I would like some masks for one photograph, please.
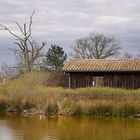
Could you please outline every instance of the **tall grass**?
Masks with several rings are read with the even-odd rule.
[[[134,116],[140,113],[140,90],[131,90],[115,88],[111,88],[103,87],[105,88],[98,87],[84,88],[74,89],[70,89],[59,87],[50,87],[48,82],[51,80],[49,73],[45,72],[35,72],[22,75],[16,79],[8,81],[0,86],[0,111],[13,110],[19,112],[23,112],[24,110],[28,110],[35,109],[39,111],[37,112],[42,112],[47,115],[55,114],[70,115],[77,115],[106,116],[122,116],[120,117]]]

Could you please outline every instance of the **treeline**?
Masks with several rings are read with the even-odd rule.
[[[68,56],[68,54],[64,51],[62,47],[56,44],[52,44],[46,53],[45,50],[44,52],[46,46],[46,42],[43,42],[40,44],[33,38],[32,33],[33,17],[35,13],[34,10],[29,19],[29,22],[21,25],[17,22],[15,22],[16,25],[19,32],[17,33],[15,32],[11,29],[4,25],[0,24],[1,28],[6,31],[15,38],[15,47],[10,49],[15,55],[18,61],[17,60],[17,65],[10,68],[5,64],[4,63],[1,67],[1,80],[5,77],[11,77],[21,73],[26,73],[31,72],[35,70],[45,70],[53,72],[60,71],[67,60]],[[93,32],[86,37],[78,39],[75,41],[75,45],[73,46],[69,55],[70,58],[83,59],[103,59],[116,57],[119,58],[125,58],[129,59],[134,57],[133,55],[126,53],[122,56],[120,52],[122,48],[121,48],[119,40],[117,40],[114,36],[110,35],[106,35],[99,33],[95,33]],[[140,56],[138,55],[134,58],[139,58]]]

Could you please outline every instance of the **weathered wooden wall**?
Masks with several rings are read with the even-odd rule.
[[[72,73],[71,76],[71,84],[70,84],[72,88],[87,87],[92,86],[92,74],[86,73],[82,74],[78,73]]]
[[[96,73],[87,72],[85,73],[72,73],[70,74],[71,80],[70,79],[71,84],[70,84],[72,88],[86,87],[90,87],[93,86],[93,81],[95,81],[95,86],[100,86],[115,87],[131,89],[136,89],[140,88],[140,73],[136,72],[138,73],[108,73],[106,72],[102,73],[98,73],[100,72]]]
[[[140,88],[140,75],[134,74],[115,74],[113,75],[105,75],[104,78],[104,86],[113,87],[125,88],[130,89],[136,89]]]

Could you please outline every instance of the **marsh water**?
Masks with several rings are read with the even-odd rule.
[[[0,140],[140,140],[140,121],[136,119],[123,119],[117,118],[111,119],[107,118],[103,118],[83,117],[63,117],[59,116],[55,117],[43,117],[31,118],[23,117],[18,115],[10,114],[0,114]]]

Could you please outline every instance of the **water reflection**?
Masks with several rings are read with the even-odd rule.
[[[44,118],[41,120],[38,118],[27,118],[16,115],[6,114],[0,114],[0,140],[140,140],[140,121],[133,119],[109,119],[97,118],[99,119],[84,117],[86,118],[70,117],[50,117]]]

